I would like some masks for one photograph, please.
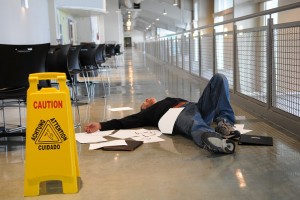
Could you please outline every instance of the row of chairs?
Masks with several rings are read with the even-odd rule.
[[[70,87],[71,95],[73,101],[77,109],[79,121],[76,125],[80,125],[80,114],[79,114],[77,89],[78,81],[78,76],[83,77],[89,102],[93,96],[94,92],[93,88],[96,82],[91,79],[94,78],[100,73],[104,89],[105,95],[109,94],[107,89],[110,85],[109,76],[108,72],[110,67],[104,66],[106,55],[106,45],[104,44],[85,43],[80,45],[51,45],[48,43],[43,44],[29,45],[18,45],[0,44],[0,53],[1,57],[0,70],[0,109],[2,110],[3,126],[0,130],[4,134],[0,134],[0,136],[9,136],[5,133],[16,132],[22,135],[25,133],[25,127],[22,126],[21,104],[26,103],[26,94],[29,86],[28,77],[30,73],[49,72],[61,72],[65,73],[68,81],[67,82]],[[16,106],[19,108],[19,124],[17,128],[7,129],[6,126],[5,107],[14,107]],[[40,81],[38,87],[52,87],[55,83],[48,81]],[[105,72],[106,80],[102,77],[103,72]]]
[[[119,58],[121,54],[122,56],[121,48],[120,44],[106,44],[106,58],[111,59],[112,59],[113,65],[113,66],[117,67],[118,65],[118,58]]]
[[[105,63],[105,56],[106,58],[105,49],[106,45],[104,44],[84,43],[86,44],[77,45],[73,46],[67,45],[61,45],[51,46],[47,56],[46,63],[46,69],[50,72],[65,72],[68,82],[71,87],[73,96],[77,96],[77,92],[78,76],[83,77],[86,88],[88,99],[88,103],[94,95],[95,76],[96,78],[99,74],[103,84],[104,94],[105,97],[108,93],[107,91],[110,84],[108,72],[109,68],[108,66],[103,66],[103,63]],[[103,78],[103,73],[101,72],[106,72],[106,79]]]
[[[29,45],[13,45],[1,44],[0,47],[1,62],[0,65],[0,95],[2,115],[3,125],[1,128],[2,133],[1,136],[6,136],[5,133],[11,131],[6,129],[6,124],[5,107],[13,107],[17,106],[19,109],[19,126],[16,128],[10,130],[15,131],[20,130],[20,135],[24,134],[23,131],[21,113],[21,106],[26,100],[26,93],[29,86],[28,77],[31,73],[45,72],[45,62],[47,54],[50,44],[46,43],[47,44]],[[39,84],[39,87],[47,86],[45,82]]]

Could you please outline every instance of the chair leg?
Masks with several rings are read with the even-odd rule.
[[[0,132],[4,132],[6,129],[5,113],[4,103],[2,99],[1,104],[2,116],[3,122],[3,126],[1,127],[1,131]]]
[[[109,71],[106,69],[100,69],[98,70],[100,74],[103,87],[105,95],[104,93],[104,97],[105,97],[110,94],[110,82],[109,73],[108,75]],[[106,75],[106,80],[104,80],[102,73],[105,73]],[[105,68],[103,67],[101,66],[101,68]]]
[[[23,127],[22,122],[22,111],[21,107],[23,102],[23,100],[18,99],[17,102],[18,106],[16,107],[18,107],[19,117],[19,124],[16,124],[17,127],[16,128],[12,128],[8,129],[6,126],[5,113],[5,104],[3,101],[3,115],[4,127],[4,131],[8,133],[12,133],[20,131],[21,132],[27,128],[25,127]],[[13,104],[12,107],[15,107]]]
[[[88,104],[90,101],[90,95],[89,88],[88,84],[87,79],[85,76],[84,72],[82,72],[82,76],[83,76],[86,88],[86,90],[88,98]]]
[[[109,72],[110,71],[106,70],[107,82],[107,94],[110,95],[110,81]]]
[[[71,87],[73,99],[75,107],[76,107],[78,119],[78,124],[76,121],[76,115],[74,112],[74,127],[76,128],[81,126],[81,121],[79,108],[78,104],[78,100],[77,93],[73,84],[69,87]]]

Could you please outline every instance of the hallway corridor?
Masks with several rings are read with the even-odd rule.
[[[235,153],[230,155],[212,154],[196,146],[193,141],[180,135],[162,135],[163,142],[145,143],[133,151],[115,151],[89,150],[89,145],[77,143],[81,183],[79,192],[75,194],[62,194],[60,182],[42,183],[40,189],[40,196],[23,198],[25,150],[24,140],[20,137],[0,138],[0,199],[7,200],[34,199],[50,200],[54,199],[65,200],[97,200],[101,199],[112,200],[128,199],[133,200],[200,200],[213,199],[228,200],[257,200],[294,200],[300,197],[300,140],[290,136],[283,130],[276,129],[270,124],[233,104],[238,124],[244,124],[244,129],[252,130],[249,134],[273,137],[274,146],[258,146],[236,145]],[[141,102],[148,97],[155,97],[160,100],[168,96],[179,97],[192,101],[197,101],[206,83],[200,82],[195,78],[145,55],[129,47],[116,62],[117,66],[111,68],[110,75],[111,86],[109,95],[103,99],[104,94],[101,83],[95,86],[95,96],[89,104],[80,105],[81,127],[92,121],[101,121],[124,117],[139,111]],[[111,108],[124,108],[129,106],[129,110],[115,111]],[[75,133],[81,133],[83,129],[77,128]]]

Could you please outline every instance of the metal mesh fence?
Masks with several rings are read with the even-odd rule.
[[[176,45],[176,38],[172,38],[171,54],[171,64],[175,66],[176,66],[176,48],[177,50]]]
[[[168,58],[167,62],[170,64],[172,64],[172,40],[170,37],[167,41],[168,43],[168,47],[167,45],[168,50],[167,48],[168,54]]]
[[[195,35],[191,38],[190,43],[190,57],[191,73],[197,75],[199,75],[199,52],[199,36],[197,35]]]
[[[266,57],[266,53],[267,48],[266,43],[267,36],[266,27],[261,30],[254,30],[252,29],[241,31],[237,34],[237,82],[237,91],[248,96],[263,102],[266,103],[267,99],[267,74]]]
[[[160,60],[163,60],[164,62],[165,53],[164,48],[165,50],[165,46],[164,39],[161,39],[159,45],[159,56]]]
[[[182,41],[180,36],[177,36],[177,47],[176,51],[177,63],[177,67],[182,68]]]
[[[216,43],[216,50],[215,48],[216,54],[215,60],[216,66],[216,72],[222,73],[223,74],[227,77],[229,84],[230,89],[233,89],[233,54],[234,56],[233,47],[233,34],[232,32],[230,33],[220,33],[216,34],[216,39],[215,37]]]
[[[274,35],[273,54],[273,60],[274,64],[273,69],[273,84],[272,106],[297,116],[300,117],[300,26],[296,27],[278,28],[273,30]]]
[[[182,51],[183,55],[183,69],[187,71],[189,71],[189,35],[185,36],[184,35],[182,39],[183,39],[182,45],[184,46],[182,46],[183,52]]]
[[[300,21],[294,22],[272,24],[272,21],[268,21],[268,25],[251,28],[232,31],[217,32],[210,28],[205,28],[197,34],[188,33],[176,35],[164,40],[153,41],[145,43],[145,50],[150,54],[190,73],[201,77],[208,80],[212,77],[214,73],[222,73],[227,77],[230,89],[233,89],[236,94],[245,96],[250,100],[260,104],[268,109],[271,108],[275,111],[288,116],[293,115],[300,118]],[[260,24],[260,20],[255,21]]]
[[[165,38],[164,43],[164,61],[167,62],[168,62],[168,42],[167,38]]]
[[[201,36],[201,68],[202,66],[201,73],[201,77],[208,79],[210,79],[213,75],[213,34],[207,34]]]

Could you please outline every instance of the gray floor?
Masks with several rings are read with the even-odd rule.
[[[248,146],[236,145],[236,152],[232,155],[215,155],[197,147],[192,141],[179,135],[171,136],[161,136],[166,141],[146,144],[131,152],[118,151],[88,150],[89,144],[77,144],[80,173],[80,188],[78,193],[72,194],[62,194],[60,182],[41,183],[40,196],[32,197],[26,197],[26,199],[62,199],[70,200],[83,199],[87,200],[106,199],[173,199],[242,199],[246,200],[261,199],[298,199],[300,194],[300,144],[299,140],[286,135],[285,132],[275,129],[269,124],[234,105],[234,110],[238,119],[237,124],[245,124],[245,129],[254,130],[249,133],[272,136],[274,140],[274,146]],[[79,106],[82,124],[92,121],[99,121],[127,116],[139,110],[140,103],[147,97],[155,96],[158,100],[168,96],[176,96],[185,98],[192,101],[197,101],[201,92],[203,84],[190,77],[183,75],[159,62],[149,58],[138,52],[127,49],[123,59],[118,58],[117,68],[112,68],[110,73],[111,81],[110,95],[103,99],[103,91],[100,84],[95,87],[95,96],[89,104]],[[24,144],[21,137],[0,138],[0,199],[23,199],[25,153]],[[113,112],[108,109],[116,107],[132,107],[133,110],[118,112]],[[79,128],[75,132],[82,132]]]

